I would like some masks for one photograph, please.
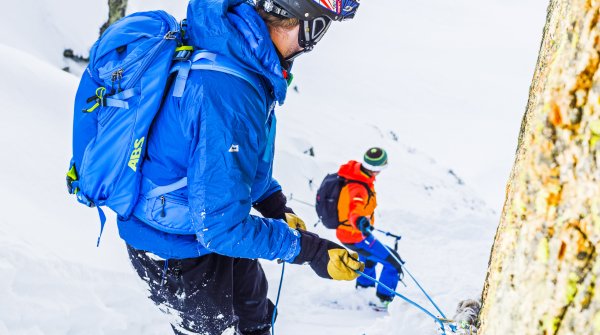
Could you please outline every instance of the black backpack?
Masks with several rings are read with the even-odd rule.
[[[338,204],[340,194],[343,187],[349,183],[357,183],[362,185],[367,189],[369,197],[367,202],[371,200],[372,192],[368,184],[360,181],[350,180],[340,176],[336,173],[326,175],[318,190],[316,197],[316,203],[315,207],[319,218],[326,228],[332,229],[336,229],[339,225],[345,223],[339,221]]]

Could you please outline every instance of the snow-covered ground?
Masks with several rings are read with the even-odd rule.
[[[378,227],[403,235],[399,250],[409,268],[450,317],[459,300],[480,295],[506,178],[512,163],[512,154],[541,35],[546,4],[540,0],[516,1],[432,0],[427,2],[363,1],[357,20],[334,27],[313,54],[300,58],[295,67],[297,92],[291,90],[287,104],[278,110],[280,119],[275,172],[297,212],[311,225],[317,220],[313,209],[301,202],[313,202],[314,193],[324,175],[349,159],[358,158],[369,146],[382,145],[389,151],[391,166],[378,177]],[[109,219],[100,248],[94,247],[99,227],[97,213],[81,206],[65,192],[64,177],[70,156],[72,102],[78,78],[60,69],[75,66],[61,57],[64,47],[85,55],[106,15],[105,0],[23,0],[5,3],[0,14],[0,161],[0,334],[169,334],[168,323],[147,298],[141,283],[131,269],[113,221]],[[425,315],[397,299],[387,316],[365,308],[365,298],[355,294],[353,283],[327,281],[316,277],[308,267],[287,266],[276,333],[285,335],[316,334],[340,335],[433,334],[436,326]],[[181,18],[185,13],[185,2],[130,0],[131,10],[165,7]],[[270,295],[274,300],[281,266],[263,261],[271,286]],[[398,290],[429,307],[414,285]],[[335,234],[319,225],[312,230],[333,239]],[[315,156],[304,153],[312,146]]]

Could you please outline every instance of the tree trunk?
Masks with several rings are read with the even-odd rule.
[[[600,242],[600,76],[598,69],[600,64],[600,0],[551,0],[538,61],[530,91],[529,101],[522,125],[515,164],[507,187],[507,197],[493,247],[483,294],[483,306],[480,316],[480,334],[488,335],[501,334],[600,334],[600,297],[594,292],[600,276],[600,264],[596,247]]]
[[[104,23],[100,29],[100,35],[102,35],[107,28],[113,23],[125,16],[127,5],[127,0],[108,0],[109,12],[108,20]]]

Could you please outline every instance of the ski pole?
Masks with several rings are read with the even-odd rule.
[[[376,228],[375,231],[377,231],[383,234],[385,234],[385,236],[389,236],[394,238],[398,240],[399,240],[403,237],[402,236],[396,235],[390,232],[379,229]]]
[[[293,193],[290,193],[289,200],[292,201],[292,200],[310,207],[315,207],[315,205],[305,201],[298,199],[297,199],[293,197]],[[315,222],[313,226],[316,227],[320,221],[320,219],[316,222]]]
[[[394,250],[397,251],[398,249],[398,243],[402,236],[393,234],[387,231],[386,231],[379,229],[374,229],[379,232],[395,239],[394,246]]]
[[[293,197],[293,193],[290,193],[289,200],[292,201],[292,200],[305,205],[311,207],[315,207],[315,205],[306,201],[301,200]]]

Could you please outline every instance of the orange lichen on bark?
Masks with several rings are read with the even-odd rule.
[[[559,250],[558,257],[559,260],[563,260],[566,250],[566,243],[563,241],[561,241],[561,245]]]
[[[549,121],[553,126],[558,127],[562,125],[563,121],[560,108],[556,102],[551,100],[550,105],[550,109],[548,117]]]

